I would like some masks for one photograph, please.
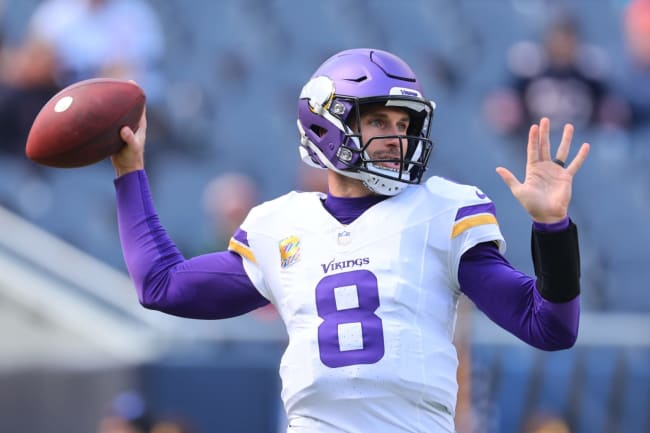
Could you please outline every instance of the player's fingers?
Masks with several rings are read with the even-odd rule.
[[[569,124],[565,124],[563,131],[562,137],[558,148],[556,152],[556,156],[555,158],[566,163],[568,158],[571,144],[573,138],[574,130],[573,125]]]
[[[571,163],[567,168],[568,172],[573,176],[575,175],[582,165],[586,159],[589,153],[590,147],[589,143],[583,143],[578,152],[576,156]]]
[[[527,152],[527,163],[533,163],[539,161],[540,158],[539,153],[539,125],[533,123],[529,130]]]
[[[496,167],[496,171],[510,189],[512,190],[521,184],[520,183],[511,171],[503,167]]]
[[[133,132],[130,127],[126,126],[124,126],[120,131],[120,135],[123,141],[129,144],[132,144],[135,139],[135,136]]]
[[[538,152],[540,160],[547,161],[551,159],[550,147],[550,121],[547,117],[543,117],[540,121],[539,126],[539,152]]]
[[[139,121],[138,130],[140,130],[145,131],[147,126],[146,107],[146,105],[143,110],[142,114]]]

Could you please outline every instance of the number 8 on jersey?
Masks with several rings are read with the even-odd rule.
[[[373,273],[367,270],[356,270],[328,276],[320,280],[315,291],[318,315],[324,320],[318,329],[318,342],[321,361],[327,366],[333,368],[359,364],[372,364],[378,362],[384,355],[384,341],[382,320],[374,313],[380,306],[377,279]]]

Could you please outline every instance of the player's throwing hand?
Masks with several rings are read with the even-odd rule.
[[[146,137],[147,122],[146,115],[146,106],[139,121],[138,130],[135,132],[127,126],[123,127],[120,132],[120,136],[126,144],[119,152],[111,157],[111,161],[118,177],[130,172],[144,169],[144,152]]]

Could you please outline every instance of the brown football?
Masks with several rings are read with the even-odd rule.
[[[135,132],[145,106],[146,98],[142,89],[135,82],[108,78],[94,78],[75,83],[60,91],[45,104],[36,117],[31,127],[26,144],[26,154],[29,159],[45,166],[68,168],[86,166],[100,161],[119,151],[124,145],[119,132],[123,126],[130,126]]]

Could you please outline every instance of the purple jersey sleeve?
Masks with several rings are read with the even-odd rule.
[[[269,303],[255,288],[244,271],[241,256],[227,251],[214,253],[186,260],[164,230],[155,211],[145,171],[135,171],[117,178],[114,183],[116,188],[119,232],[124,257],[128,271],[135,285],[141,304],[148,308],[179,316],[201,319],[217,319],[238,316]]]
[[[494,322],[529,344],[542,350],[556,350],[565,349],[572,346],[577,338],[580,308],[579,303],[579,296],[565,303],[552,303],[541,296],[535,286],[535,279],[513,268],[499,252],[493,243],[482,243],[468,250],[462,257],[459,268],[459,281],[463,292]]]
[[[555,231],[564,230],[568,228],[570,224],[570,220],[568,216],[562,220],[558,222],[554,223],[544,223],[533,221],[533,229],[539,231],[550,232]]]

